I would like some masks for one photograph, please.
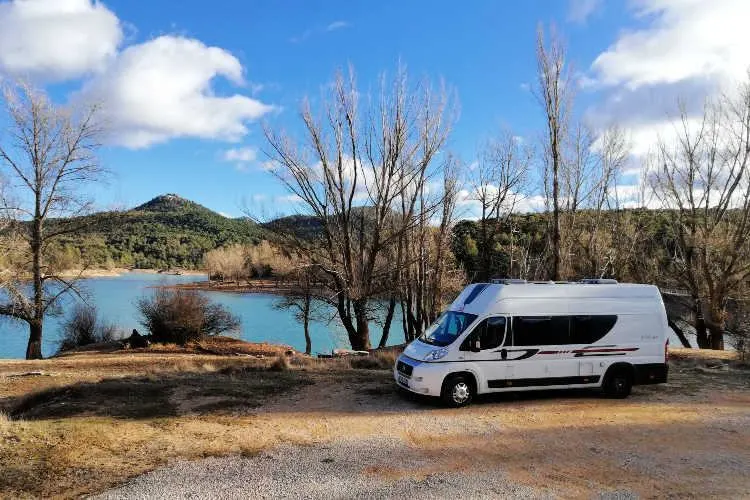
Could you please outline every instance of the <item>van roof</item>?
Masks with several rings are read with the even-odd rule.
[[[536,283],[509,283],[505,284],[491,283],[478,283],[467,286],[451,305],[450,310],[483,310],[500,300],[507,299],[564,299],[568,300],[585,299],[648,299],[662,302],[659,290],[655,285],[623,283],[614,284],[586,283],[556,283],[552,282]]]

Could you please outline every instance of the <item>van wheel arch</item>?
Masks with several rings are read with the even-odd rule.
[[[635,368],[631,363],[619,362],[609,366],[603,378],[601,387],[606,396],[614,398],[625,398],[630,394],[635,378]]]
[[[444,379],[441,388],[441,394],[440,396],[443,402],[449,406],[456,407],[464,406],[468,405],[477,394],[478,388],[478,383],[474,374],[467,371],[449,373]],[[451,392],[456,381],[464,381],[469,387],[470,391],[468,399],[465,401],[460,402],[453,399]]]

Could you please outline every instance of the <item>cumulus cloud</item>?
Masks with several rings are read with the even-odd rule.
[[[222,159],[227,162],[233,163],[236,169],[242,171],[247,170],[248,165],[256,160],[257,156],[257,150],[251,147],[240,147],[238,148],[232,148],[225,150],[222,154]]]
[[[108,127],[113,133],[112,142],[133,148],[142,148],[174,138],[189,137],[237,141],[248,132],[247,123],[260,117],[273,108],[253,98],[240,94],[217,96],[212,84],[220,76],[237,85],[244,85],[242,66],[238,59],[224,49],[207,46],[198,40],[168,35],[126,48],[110,65],[85,86],[83,94],[86,98],[103,104],[103,111]]]
[[[601,102],[589,109],[588,117],[594,126],[601,129],[615,122],[627,132],[635,160],[625,173],[637,181],[643,175],[642,167],[659,140],[674,142],[677,131],[674,121],[682,104],[689,124],[696,123],[702,112],[706,99],[735,88],[739,80],[746,78],[750,60],[750,39],[746,32],[746,19],[750,18],[750,2],[743,0],[633,0],[630,5],[639,28],[621,32],[613,44],[595,58],[586,79],[591,87],[602,94]],[[627,205],[642,206],[645,201],[632,199],[634,186],[619,186],[622,201]]]
[[[100,2],[88,0],[17,0],[0,3],[0,73],[57,81],[75,78],[99,69],[109,60],[115,56],[123,37],[122,25],[116,15]]]
[[[598,56],[592,66],[598,80],[605,85],[623,85],[633,90],[645,85],[670,84],[693,78],[731,79],[742,77],[747,70],[750,59],[750,38],[747,33],[747,21],[750,17],[750,3],[746,0],[638,0],[636,4],[636,16],[647,21],[647,27],[623,33],[614,45]]]

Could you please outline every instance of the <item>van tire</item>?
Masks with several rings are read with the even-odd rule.
[[[468,376],[460,374],[448,376],[443,383],[441,394],[441,399],[445,405],[456,408],[466,406],[471,403],[476,392],[476,386],[474,380]]]
[[[619,399],[627,398],[631,393],[633,382],[633,377],[632,368],[625,366],[618,366],[610,369],[606,375],[602,387],[604,393],[607,397]]]

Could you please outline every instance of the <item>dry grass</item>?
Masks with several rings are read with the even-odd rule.
[[[249,432],[256,420],[255,410],[269,399],[311,382],[308,373],[299,370],[276,373],[267,371],[269,360],[246,360],[216,356],[153,356],[66,358],[40,362],[1,362],[0,370],[6,382],[0,388],[0,488],[0,497],[47,496],[73,497],[102,489],[178,457],[188,459],[231,454],[251,454],[279,441],[279,433]],[[42,366],[50,376],[7,377],[7,374],[19,374]]]
[[[700,371],[701,365],[675,358],[668,385],[638,388],[631,399],[623,401],[603,400],[588,393],[554,394],[519,394],[494,398],[458,412],[397,397],[389,371],[396,354],[375,352],[371,357],[321,360],[304,356],[256,358],[197,354],[149,354],[127,352],[107,355],[86,354],[43,361],[0,361],[0,428],[0,497],[49,496],[73,497],[99,491],[177,458],[192,459],[233,454],[250,455],[280,443],[314,444],[340,438],[344,428],[348,437],[390,436],[402,439],[425,459],[425,470],[403,471],[394,463],[367,472],[376,475],[415,477],[463,468],[492,467],[522,482],[560,485],[562,495],[591,497],[597,487],[611,485],[613,476],[645,497],[661,494],[733,493],[746,479],[740,474],[710,466],[710,460],[736,461],[750,446],[747,423],[750,404],[750,376],[737,370]],[[667,468],[668,476],[655,478],[632,469],[621,475],[622,462],[633,455]],[[710,477],[693,482],[689,468],[700,466]],[[286,363],[282,371],[268,371],[274,363]],[[673,458],[691,456],[691,463]],[[16,376],[39,371],[42,375]]]

